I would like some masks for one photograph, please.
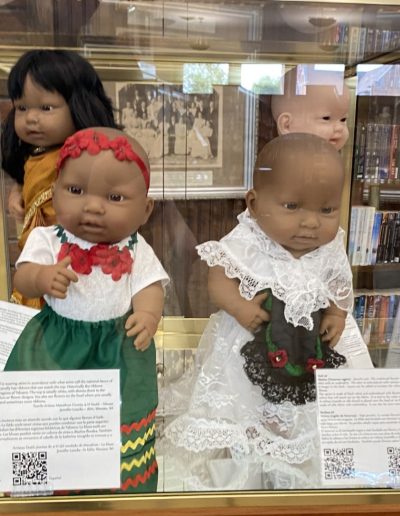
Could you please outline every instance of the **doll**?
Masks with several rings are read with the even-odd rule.
[[[344,82],[339,89],[334,83],[334,79],[329,80],[329,76],[325,76],[326,85],[307,85],[304,95],[296,93],[297,68],[293,68],[284,75],[284,90],[283,95],[272,95],[271,104],[272,115],[276,123],[277,130],[279,135],[295,132],[304,132],[318,135],[332,143],[337,150],[341,149],[347,141],[349,134],[347,121],[350,99],[349,91]]]
[[[8,90],[13,106],[4,123],[1,142],[4,170],[16,181],[11,190],[8,203],[10,214],[18,221],[22,222],[22,231],[19,238],[19,248],[22,249],[30,232],[34,227],[51,225],[55,222],[51,188],[56,176],[56,164],[60,147],[66,138],[77,130],[93,126],[106,126],[115,127],[112,105],[95,70],[90,63],[75,52],[63,50],[32,50],[22,55],[11,71],[8,80]],[[41,299],[25,299],[19,292],[13,291],[12,301],[40,309]]]
[[[185,489],[314,488],[320,485],[314,371],[318,367],[335,368],[346,364],[346,358],[333,349],[343,330],[346,316],[353,309],[352,277],[343,242],[344,231],[339,228],[339,215],[344,176],[342,161],[334,147],[320,137],[302,132],[276,137],[264,147],[256,161],[253,187],[246,195],[247,210],[238,216],[238,225],[220,241],[205,242],[197,247],[200,256],[209,266],[209,296],[220,310],[211,317],[199,344],[193,381],[187,410],[166,427],[165,454],[172,452],[183,459],[182,473]]]
[[[157,389],[154,336],[163,310],[163,287],[168,281],[167,275],[151,248],[137,231],[149,219],[154,202],[147,194],[149,183],[149,163],[145,152],[137,142],[120,131],[109,128],[83,129],[68,138],[59,152],[58,173],[53,192],[53,203],[59,224],[32,229],[16,265],[15,284],[26,297],[43,296],[46,303],[40,312],[28,323],[16,343],[5,366],[5,370],[100,369],[120,369],[121,409],[121,492],[154,492],[157,486],[157,465],[154,448],[155,438],[155,412],[157,404]]]

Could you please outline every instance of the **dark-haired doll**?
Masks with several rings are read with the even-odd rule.
[[[8,79],[8,94],[14,104],[3,125],[1,142],[2,158],[2,167],[16,181],[11,190],[8,203],[10,214],[18,221],[22,221],[22,230],[19,240],[20,250],[24,247],[27,238],[32,229],[39,226],[47,226],[55,223],[55,215],[52,203],[52,185],[54,181],[59,150],[65,139],[77,130],[93,126],[101,126],[116,127],[111,100],[106,95],[102,84],[92,65],[77,53],[64,50],[32,50],[22,55],[12,69]],[[41,299],[26,299],[19,292],[13,291],[12,301],[36,308],[41,306]]]

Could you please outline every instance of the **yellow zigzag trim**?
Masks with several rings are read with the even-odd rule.
[[[133,449],[133,450],[137,448],[138,445],[145,445],[147,441],[148,438],[154,434],[155,430],[155,425],[153,424],[146,432],[143,437],[139,437],[134,441],[133,442],[130,440],[125,443],[125,445],[121,446],[121,453],[125,453],[129,448]]]
[[[127,471],[131,471],[133,467],[137,467],[138,468],[148,461],[149,460],[155,455],[155,450],[153,446],[151,449],[146,451],[145,454],[140,457],[140,459],[133,459],[129,464],[125,462],[121,464],[121,472],[125,470]]]

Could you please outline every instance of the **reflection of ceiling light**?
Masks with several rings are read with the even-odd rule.
[[[195,39],[190,41],[190,45],[192,49],[200,51],[203,51],[208,49],[210,45],[207,39],[202,37],[199,37]]]
[[[204,17],[197,17],[198,22],[195,26],[192,22],[190,28],[190,29],[200,33],[199,35],[190,41],[190,45],[193,50],[203,51],[208,49],[210,45],[208,39],[202,35],[203,30],[204,26],[203,23]]]
[[[332,17],[310,17],[308,20],[310,24],[316,27],[325,28],[329,27],[335,24],[336,23],[336,19]]]
[[[334,52],[339,49],[339,45],[331,44],[323,45],[325,44],[321,44],[320,43],[319,48],[325,52]]]

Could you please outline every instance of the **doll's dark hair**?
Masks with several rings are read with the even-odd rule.
[[[97,126],[119,128],[114,119],[112,102],[106,94],[101,81],[92,65],[76,52],[64,50],[50,50],[40,49],[29,51],[22,55],[11,70],[8,79],[8,94],[12,101],[21,98],[26,77],[29,75],[34,82],[46,90],[59,93],[65,100],[69,107],[73,123],[76,130]],[[32,146],[20,140],[15,132],[14,121],[15,110],[13,107],[2,124],[1,146],[2,154],[2,166],[5,171],[18,182],[22,185],[24,174],[24,164],[31,151]]]

